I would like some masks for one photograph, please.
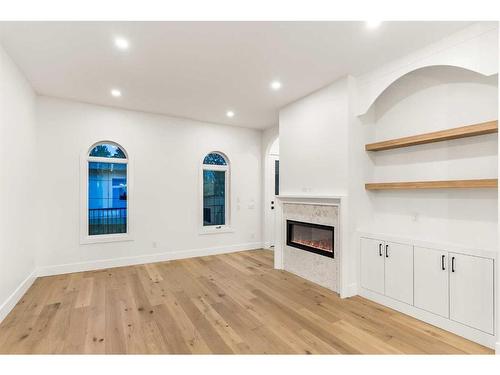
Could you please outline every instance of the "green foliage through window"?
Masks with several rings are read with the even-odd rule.
[[[209,153],[204,159],[203,164],[212,165],[227,165],[225,158],[221,155],[217,153]]]
[[[89,154],[89,156],[94,157],[115,158],[126,159],[126,156],[122,149],[117,146],[110,144],[99,144],[93,148]]]

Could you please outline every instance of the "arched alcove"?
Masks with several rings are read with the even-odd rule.
[[[474,124],[498,119],[497,75],[485,76],[469,70],[452,66],[432,66],[415,70],[400,77],[379,95],[364,115],[358,118],[364,143],[369,143]],[[494,249],[497,243],[497,189],[480,190],[460,190],[396,191],[368,192],[359,189],[364,207],[362,216],[370,218],[363,224],[375,233],[393,233],[410,238],[430,240],[439,243],[452,243],[473,248]],[[364,161],[363,175],[366,182],[421,181],[491,178],[497,178],[498,141],[496,133],[476,137],[376,152],[361,151],[365,144],[360,144],[359,158]]]

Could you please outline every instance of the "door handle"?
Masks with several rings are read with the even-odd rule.
[[[274,206],[271,206],[271,209],[274,210]]]
[[[379,244],[379,256],[382,256],[382,244]]]
[[[388,252],[389,245],[386,244],[385,247],[385,257],[388,258],[389,257]]]
[[[455,257],[452,257],[451,264],[452,270],[450,271],[455,272]]]
[[[445,269],[445,255],[442,255],[441,260],[441,264],[443,272]]]

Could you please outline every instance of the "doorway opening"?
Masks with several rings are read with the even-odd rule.
[[[276,213],[277,203],[276,198],[279,194],[280,190],[279,140],[278,136],[271,145],[268,153],[266,156],[267,160],[266,177],[267,184],[266,188],[265,213],[265,225],[267,229],[267,243],[269,248],[274,249],[276,232]]]

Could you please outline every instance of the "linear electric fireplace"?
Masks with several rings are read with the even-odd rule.
[[[293,247],[328,257],[334,258],[334,226],[329,226],[291,220],[287,220],[287,245]]]

